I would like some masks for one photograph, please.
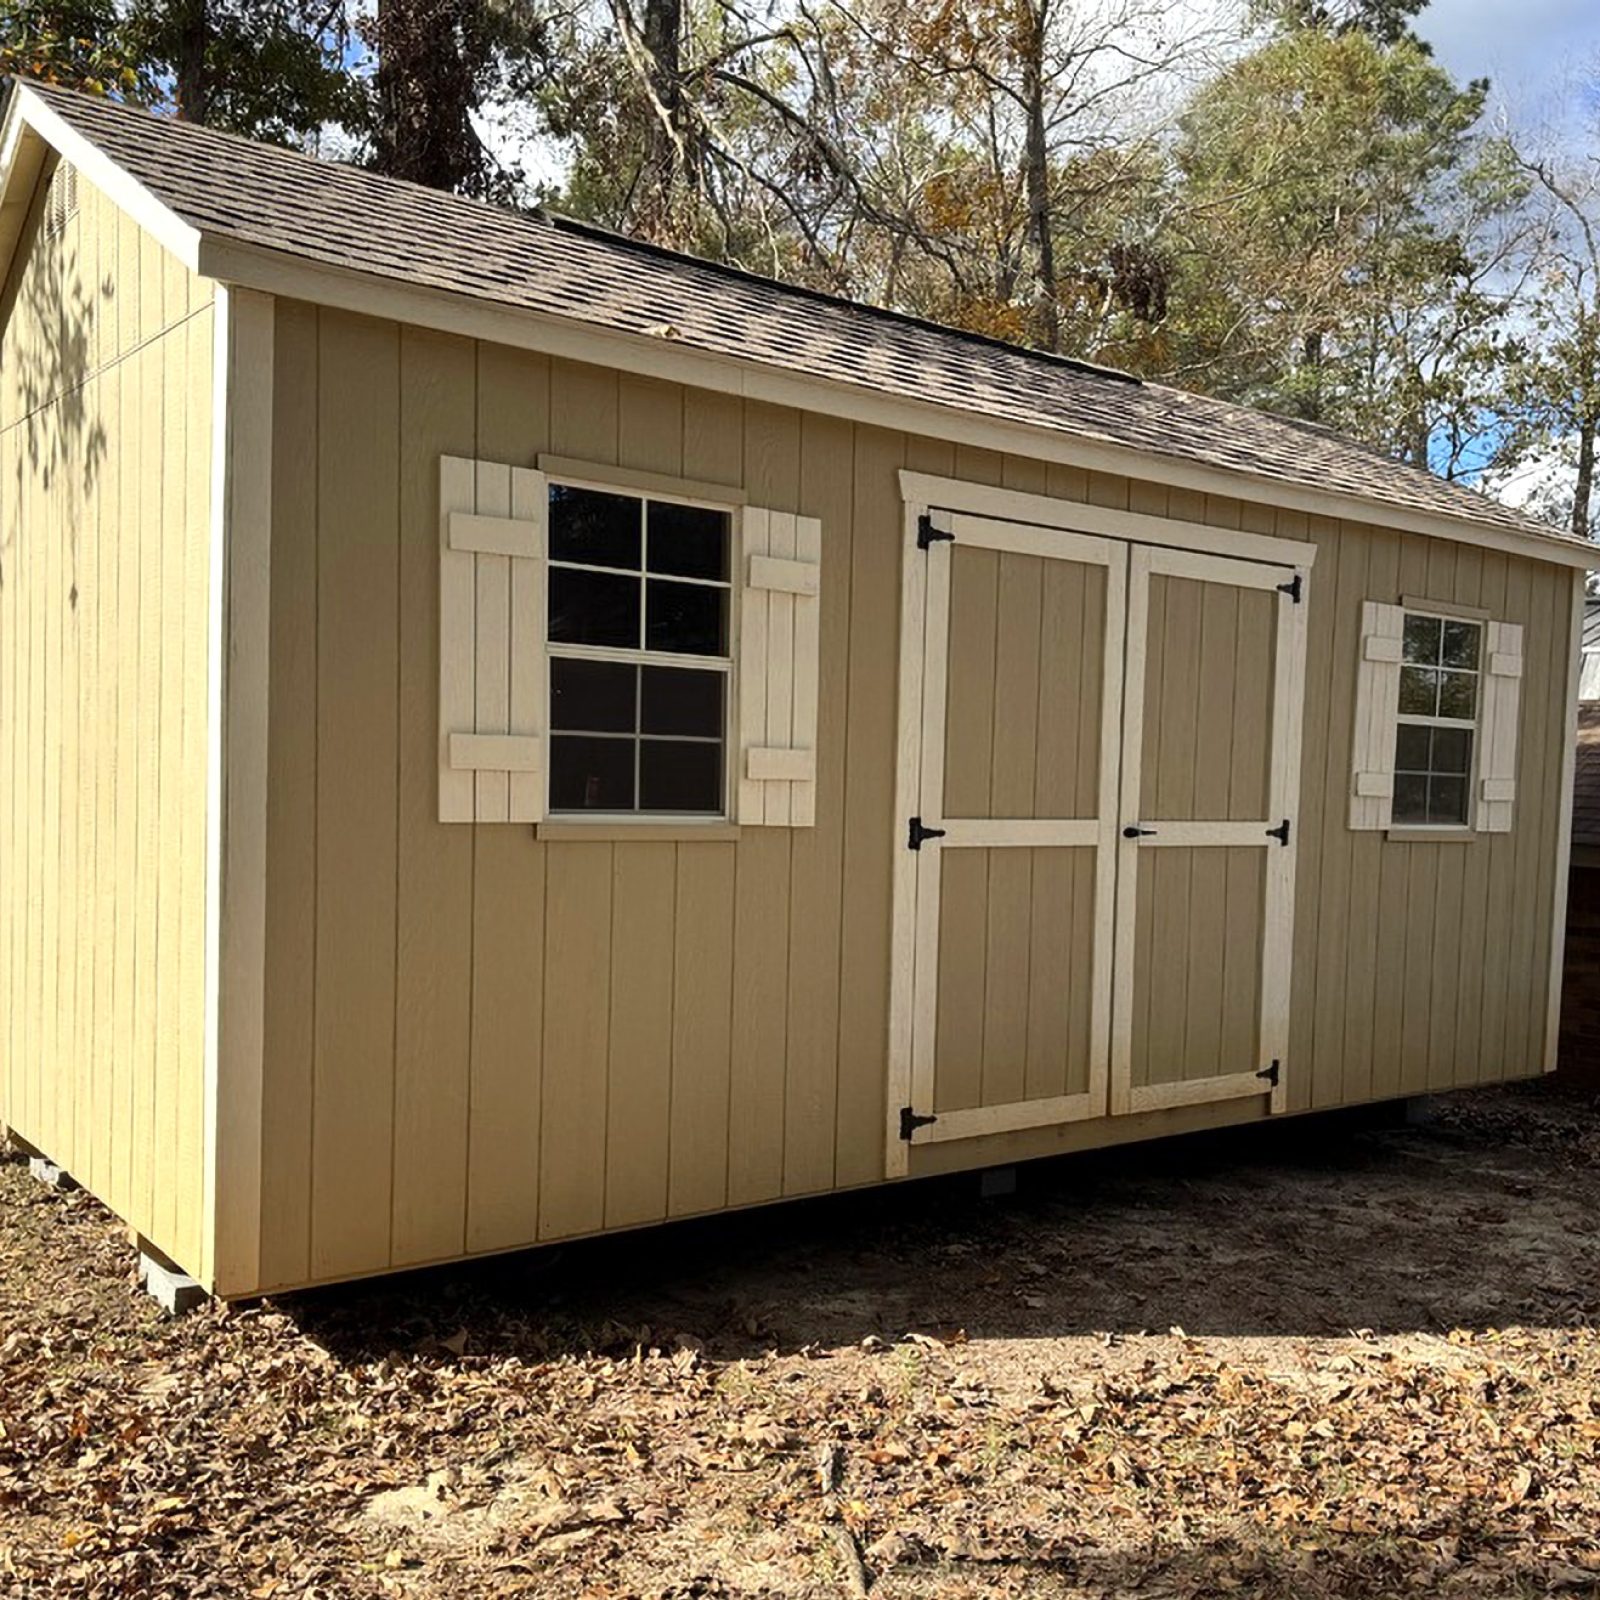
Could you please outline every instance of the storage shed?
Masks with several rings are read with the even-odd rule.
[[[517,215],[104,103],[18,88],[4,120],[0,377],[0,1118],[219,1295],[245,1296],[821,1192],[1548,1071],[1555,1052],[1584,547],[1485,499],[1314,428],[711,266],[553,218]]]

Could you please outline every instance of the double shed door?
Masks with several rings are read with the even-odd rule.
[[[910,1094],[891,1136],[914,1144],[1250,1095],[1283,1104],[1304,635],[1300,590],[1293,568],[1093,537],[975,516],[943,514],[925,523],[907,555],[907,625],[922,628],[919,671],[902,711],[902,740],[915,748],[915,811],[906,823],[914,891],[898,966],[909,995]]]

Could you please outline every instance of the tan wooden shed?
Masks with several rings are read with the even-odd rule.
[[[19,89],[4,120],[0,378],[0,1119],[219,1295],[244,1296],[908,1177],[1533,1074],[1554,1064],[1584,545],[1324,431],[721,269],[548,217],[520,216],[58,91]]]

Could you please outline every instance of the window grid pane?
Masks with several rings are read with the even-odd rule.
[[[1482,623],[1408,612],[1403,626],[1392,821],[1398,825],[1459,827],[1468,824],[1482,638]]]
[[[701,816],[724,815],[733,518],[727,512],[634,496],[553,487],[549,634],[552,645],[550,811]],[[699,656],[706,666],[654,665],[661,656]],[[637,521],[630,530],[620,512],[622,500],[636,508]],[[585,657],[585,646],[605,649],[611,659]]]
[[[1465,727],[1444,727],[1402,722],[1397,729],[1394,791],[1391,820],[1394,824],[1417,826],[1464,826],[1468,821],[1469,783],[1472,761],[1473,730]]]

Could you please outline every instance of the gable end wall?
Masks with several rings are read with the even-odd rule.
[[[198,1273],[206,1256],[202,1222],[206,719],[213,293],[79,174],[73,211],[58,170],[53,204],[37,203],[7,288],[0,342],[0,1121],[73,1174],[159,1249]]]

